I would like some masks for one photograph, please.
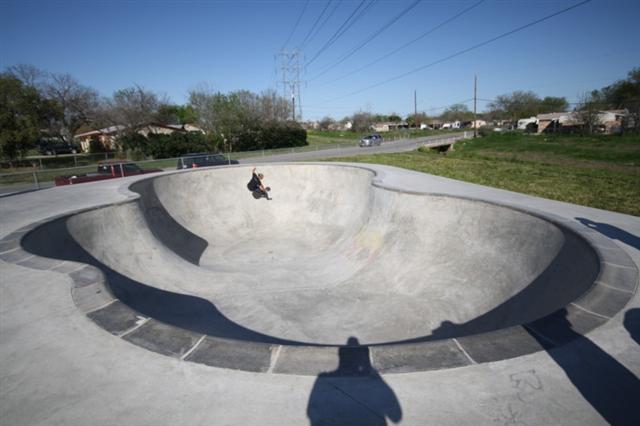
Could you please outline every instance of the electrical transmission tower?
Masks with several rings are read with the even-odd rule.
[[[277,56],[279,61],[278,70],[281,75],[280,84],[282,85],[283,97],[291,99],[292,105],[293,120],[296,121],[296,107],[298,111],[298,120],[302,120],[302,109],[300,95],[300,88],[301,82],[300,78],[301,64],[301,53],[297,48],[289,51],[282,49]]]

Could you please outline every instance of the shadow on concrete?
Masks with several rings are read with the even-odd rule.
[[[575,219],[585,226],[598,232],[612,239],[618,240],[640,251],[640,237],[637,236],[615,226],[604,223],[595,222],[585,218],[577,217]]]
[[[600,271],[598,257],[592,248],[585,243],[583,239],[571,232],[563,230],[564,238],[564,244],[549,265],[532,281],[521,290],[494,308],[464,323],[454,323],[450,321],[443,321],[440,326],[429,335],[394,343],[415,343],[439,340],[474,335],[528,323],[551,314],[562,308],[588,291],[592,286]],[[559,285],[559,283],[571,283],[571,285]]]
[[[129,188],[140,195],[138,202],[149,229],[155,237],[165,245],[169,249],[187,261],[197,266],[202,254],[206,249],[208,245],[207,241],[189,231],[176,221],[167,211],[157,195],[154,185],[154,179],[148,179],[134,183]]]
[[[67,229],[66,218],[61,218],[35,229],[23,238],[22,245],[25,250],[38,256],[82,263],[98,268],[103,274],[107,285],[115,297],[132,309],[143,315],[153,318],[163,323],[198,333],[216,337],[273,344],[292,345],[302,345],[303,343],[277,338],[250,330],[228,319],[208,300],[193,296],[175,293],[155,288],[136,281],[115,271],[96,259],[76,242]]]
[[[552,342],[547,338],[528,329],[531,336],[536,339],[572,382],[576,388],[591,405],[611,425],[632,425],[636,426],[640,424],[640,412],[638,408],[640,392],[640,381],[636,375],[590,340],[579,333],[574,331],[570,322],[567,318],[567,313],[564,308],[555,322],[557,328],[554,332],[562,336],[564,341],[572,341],[571,345],[557,348],[558,342]],[[635,323],[630,333],[637,336],[637,313],[632,313]]]
[[[339,348],[339,364],[337,370],[320,373],[315,382],[309,400],[307,408],[307,415],[312,426],[327,425],[344,426],[366,425],[370,426],[387,425],[387,419],[394,423],[398,423],[402,418],[402,409],[395,394],[371,364],[368,347],[359,345],[358,339],[350,336],[345,346]]]
[[[633,308],[625,312],[624,320],[623,324],[626,329],[629,333],[631,338],[640,346],[640,308]]]
[[[100,269],[106,278],[107,284],[117,298],[135,311],[164,323],[206,335],[254,342],[292,345],[325,346],[318,344],[288,340],[262,334],[243,327],[226,318],[210,301],[199,297],[165,291],[134,280],[112,269],[95,258],[76,242],[67,229],[66,219],[62,218],[41,226],[25,237],[22,244],[27,251],[40,256],[84,263]],[[446,321],[430,335],[399,341],[385,342],[369,346],[425,342],[484,333],[530,322],[556,311],[588,290],[599,271],[597,257],[591,248],[573,233],[565,232],[565,242],[559,253],[540,275],[519,292],[495,308],[465,323],[457,324]],[[197,244],[190,253],[197,256],[203,247]],[[557,282],[563,282],[571,279],[572,285],[558,286]],[[162,229],[174,229],[170,227],[157,226]]]

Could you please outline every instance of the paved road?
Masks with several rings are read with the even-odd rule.
[[[299,152],[261,157],[253,157],[239,160],[242,163],[259,163],[291,161],[302,161],[363,155],[412,151],[423,145],[432,146],[438,146],[449,141],[462,139],[471,135],[468,131],[454,134],[415,139],[402,139],[394,141],[384,142],[381,146],[362,148],[356,145],[349,147],[343,147],[313,151]]]

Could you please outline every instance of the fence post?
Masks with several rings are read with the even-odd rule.
[[[77,154],[74,154],[73,159],[74,157],[74,166],[77,167],[78,167],[77,156]]]
[[[124,174],[123,165],[121,162],[120,165],[121,177],[124,178]]]
[[[40,169],[42,170],[44,169],[42,161],[42,158],[39,158]]]
[[[39,181],[38,180],[36,171],[33,171],[33,177],[36,189],[40,189]]]

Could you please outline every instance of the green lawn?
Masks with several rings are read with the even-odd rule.
[[[640,216],[640,135],[612,136],[555,136],[513,134],[494,134],[487,137],[463,142],[455,145],[455,150],[444,155],[427,149],[406,153],[372,155],[334,159],[329,161],[365,162],[391,165],[480,184],[572,203]]]
[[[323,130],[307,130],[307,138],[309,145],[320,144],[331,144],[351,142],[355,144],[364,136],[375,132],[374,131],[368,132],[335,131]],[[389,140],[409,138],[418,138],[450,133],[456,133],[462,131],[459,129],[453,130],[439,130],[435,131],[429,130],[407,130],[409,129],[380,133],[385,140]]]

